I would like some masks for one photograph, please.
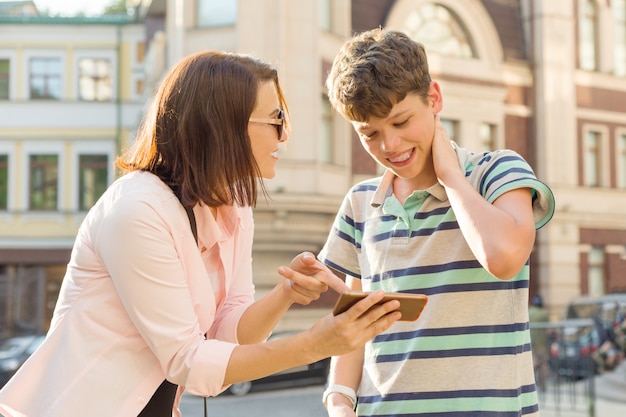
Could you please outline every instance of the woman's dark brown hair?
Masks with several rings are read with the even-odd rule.
[[[179,62],[166,76],[160,85],[140,128],[134,144],[115,163],[125,173],[137,170],[147,171],[155,174],[176,192],[185,206],[190,207],[200,202],[212,207],[235,204],[242,206],[255,206],[259,183],[264,192],[263,184],[258,180],[261,175],[253,155],[248,130],[248,120],[255,106],[260,83],[271,81],[275,84],[280,105],[288,118],[285,100],[278,78],[276,70],[264,62],[246,55],[213,51],[205,51],[188,56]]]

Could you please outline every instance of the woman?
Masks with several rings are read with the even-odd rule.
[[[172,413],[180,416],[177,405],[183,390],[202,396],[214,396],[233,383],[248,380],[357,349],[399,318],[396,301],[371,308],[383,295],[377,292],[341,316],[326,315],[307,330],[289,338],[263,343],[276,323],[292,303],[308,304],[329,287],[341,292],[347,287],[309,253],[296,256],[289,267],[278,268],[283,280],[264,297],[255,302],[251,266],[253,230],[252,212],[260,178],[274,177],[279,142],[288,140],[288,112],[275,69],[250,56],[204,51],[183,59],[163,80],[133,147],[116,163],[126,174],[116,181],[89,212],[79,230],[46,340],[0,393],[0,412],[7,416],[136,416],[143,411],[158,386],[178,385]],[[194,216],[198,240],[192,234]],[[189,218],[185,208],[193,208]]]

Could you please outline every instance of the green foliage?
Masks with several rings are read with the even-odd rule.
[[[105,6],[103,10],[103,14],[127,14],[128,12],[126,4],[126,0],[111,0],[109,4]]]

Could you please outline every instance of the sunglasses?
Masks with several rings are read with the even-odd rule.
[[[278,133],[278,138],[279,142],[282,139],[285,119],[284,118],[284,112],[282,109],[278,111],[277,118],[260,118],[252,117],[248,120],[251,122],[269,124],[275,126]]]

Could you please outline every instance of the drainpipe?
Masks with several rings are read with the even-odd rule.
[[[122,89],[121,85],[122,83],[122,49],[121,45],[122,41],[122,23],[116,24],[117,43],[116,47],[117,51],[116,70],[117,83],[116,91],[117,89],[116,98],[116,154],[118,154],[122,148],[122,97],[121,99]]]

